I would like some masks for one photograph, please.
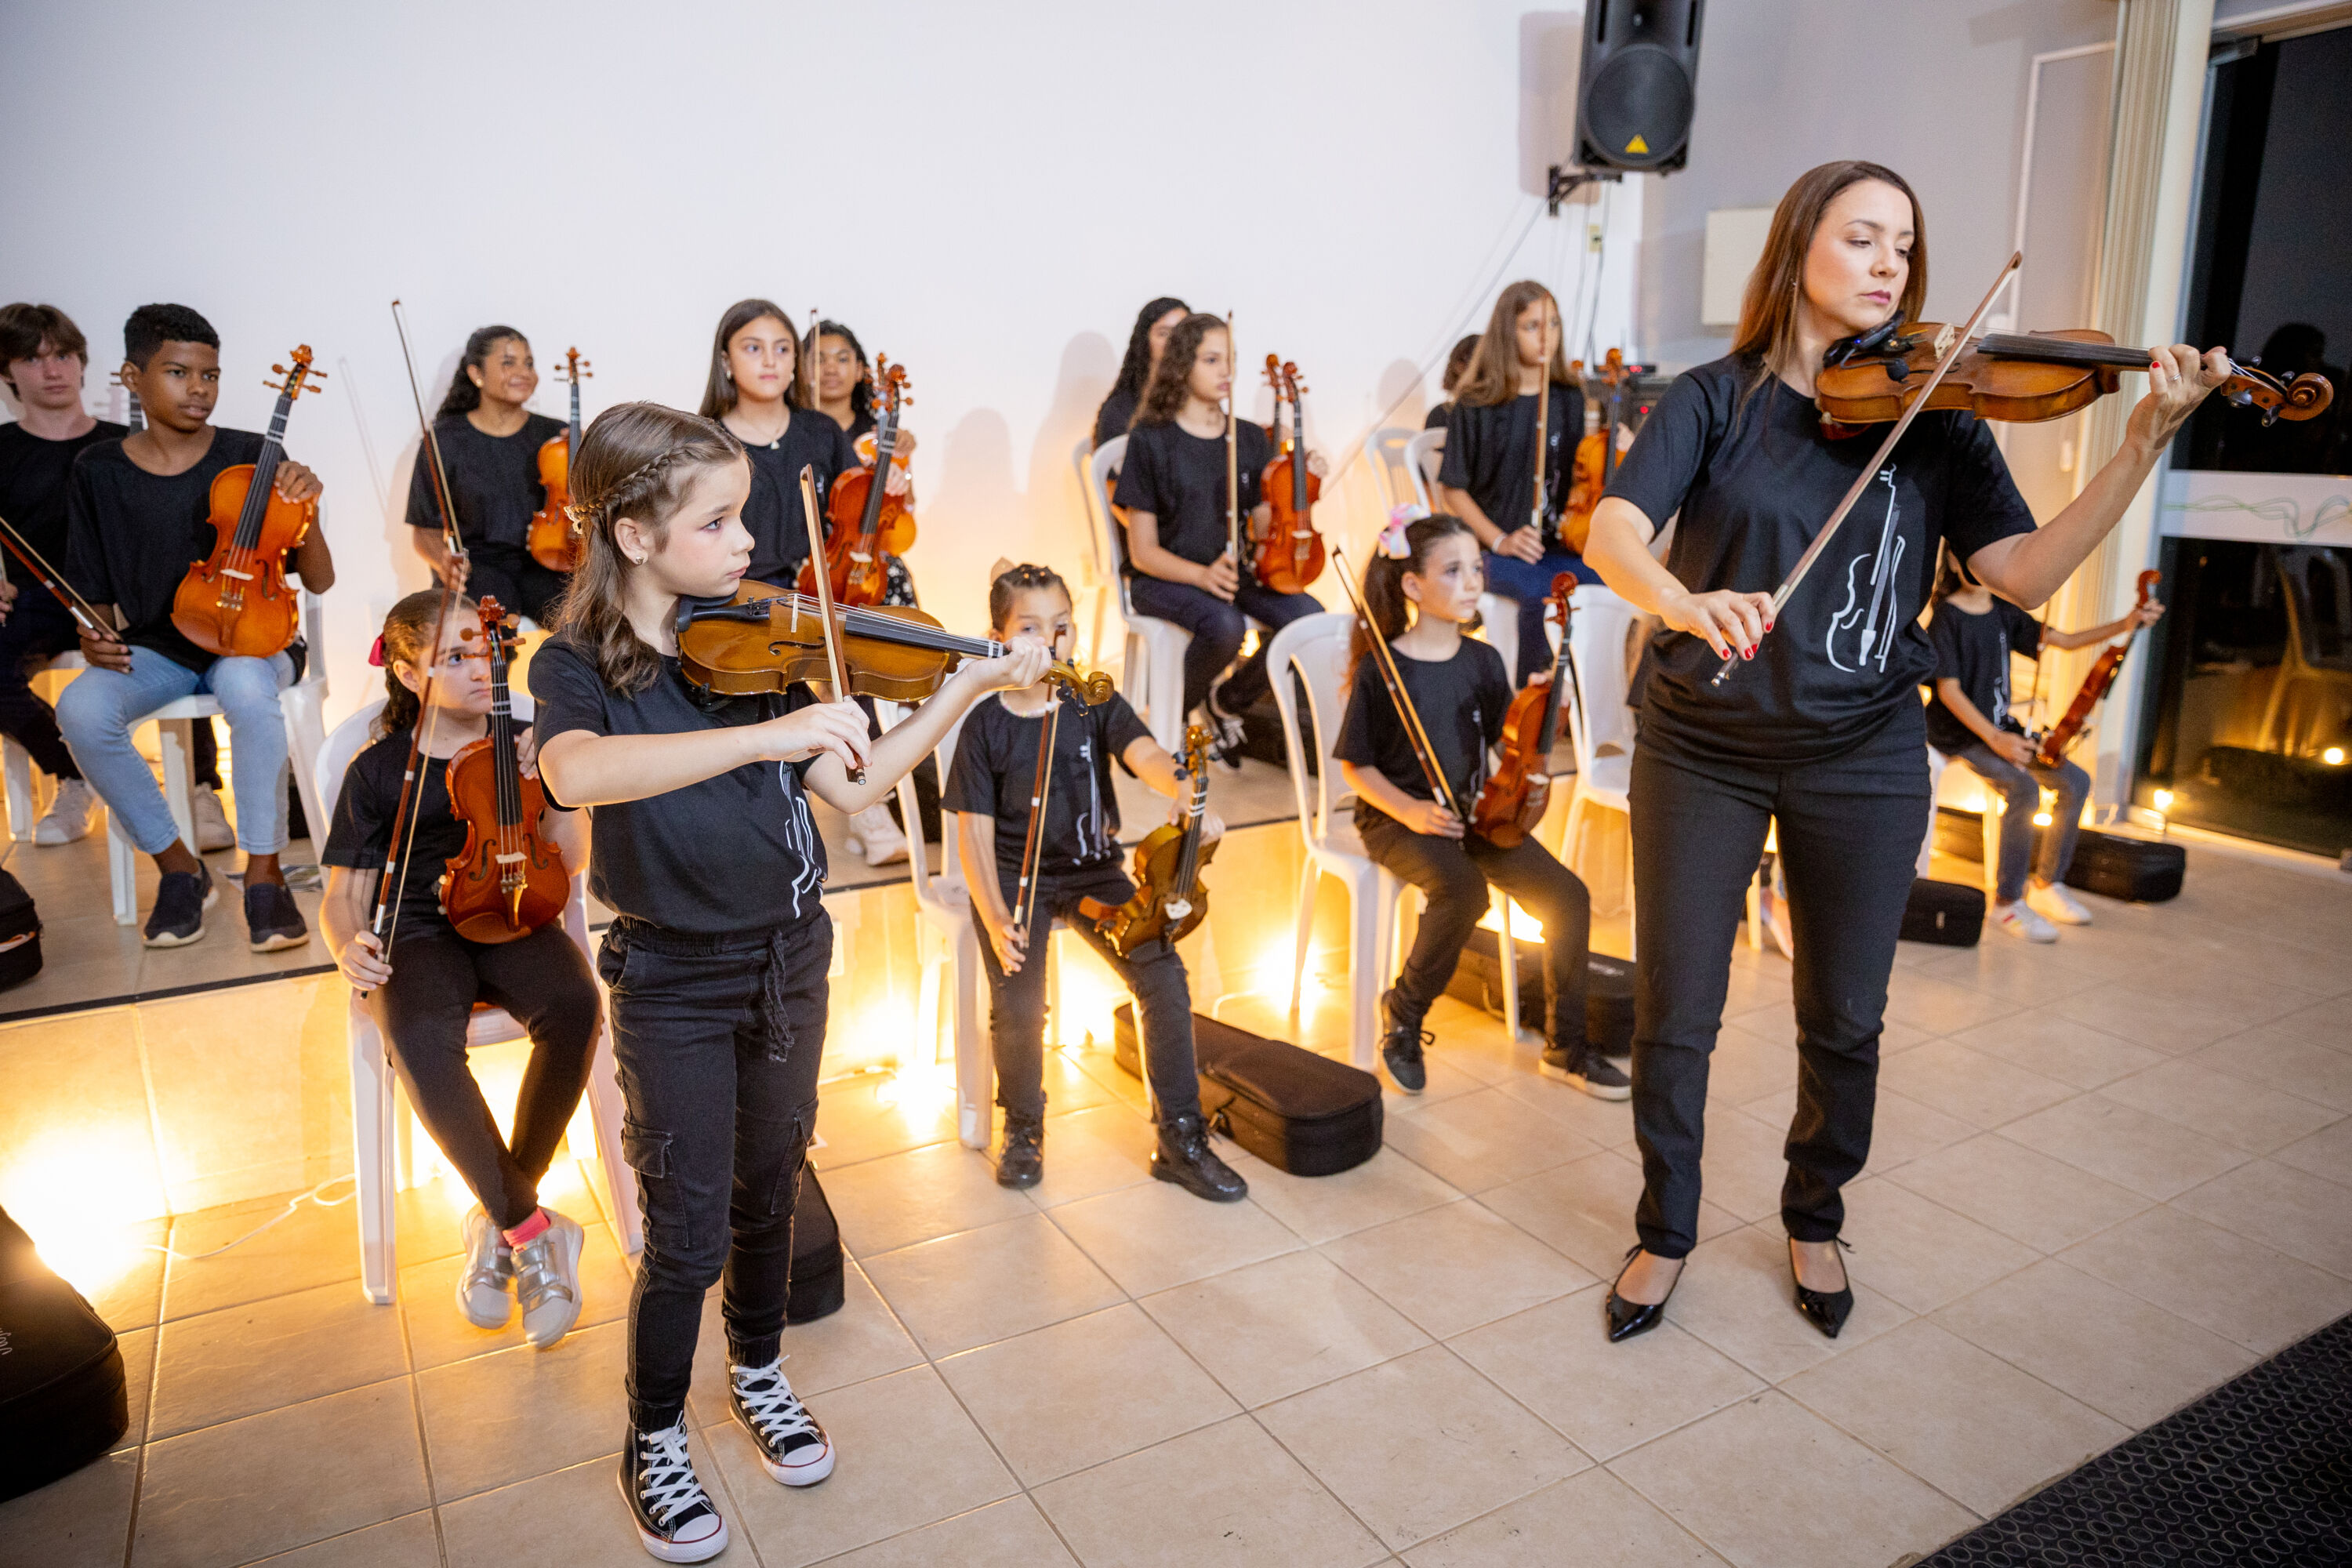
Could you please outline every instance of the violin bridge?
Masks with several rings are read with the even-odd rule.
[[[1934,353],[1938,361],[1948,353],[1959,330],[1952,323],[1945,323],[1938,331],[1934,343]]]

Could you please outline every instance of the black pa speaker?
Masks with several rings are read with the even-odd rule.
[[[1577,105],[1577,162],[1586,172],[1603,169],[1664,174],[1683,168],[1687,158],[1704,0],[1588,0]]]

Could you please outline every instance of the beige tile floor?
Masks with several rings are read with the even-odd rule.
[[[853,1257],[844,1312],[788,1336],[792,1374],[837,1442],[841,1468],[822,1488],[789,1493],[765,1480],[719,1404],[715,1300],[691,1410],[707,1476],[739,1532],[726,1561],[766,1564],[1890,1564],[1927,1550],[2352,1307],[2352,884],[2197,852],[2186,896],[2160,908],[2097,905],[2098,923],[2050,947],[1905,948],[1895,980],[1875,1160],[1849,1191],[1857,1313],[1834,1343],[1793,1315],[1777,1215],[1778,1146],[1794,1099],[1787,964],[1740,950],[1713,1090],[1702,1242],[1661,1331],[1616,1348],[1601,1337],[1601,1303],[1639,1186],[1628,1114],[1549,1084],[1492,1020],[1444,1004],[1429,1094],[1390,1102],[1388,1149],[1343,1176],[1295,1180],[1244,1157],[1252,1201],[1215,1209],[1148,1180],[1137,1089],[1094,1052],[1055,1058],[1046,1184],[1024,1195],[994,1188],[983,1157],[955,1146],[944,1105],[895,1102],[876,1076],[828,1087],[820,1156]],[[0,1510],[0,1565],[561,1565],[642,1563],[614,1486],[628,1269],[573,1165],[561,1166],[553,1201],[592,1221],[583,1327],[550,1354],[463,1325],[450,1302],[458,1201],[436,1185],[404,1198],[399,1306],[359,1302],[350,1211],[307,1208],[244,1248],[200,1264],[149,1258],[100,1294],[132,1373],[132,1440],[108,1460]],[[183,1255],[219,1244],[271,1211],[261,1203],[184,1215],[152,1233]],[[1330,1046],[1345,1021],[1326,1005],[1304,1032]],[[1244,997],[1225,1016],[1273,1029]]]

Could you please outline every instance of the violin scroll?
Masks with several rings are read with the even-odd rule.
[[[1087,707],[1097,707],[1108,700],[1116,692],[1116,686],[1111,677],[1103,670],[1086,670],[1070,659],[1055,662],[1048,668],[1045,679],[1068,692],[1070,696]]]

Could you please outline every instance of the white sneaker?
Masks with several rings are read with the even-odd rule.
[[[892,818],[886,805],[877,804],[857,812],[852,816],[848,842],[870,866],[879,866],[908,858],[909,851],[908,839]]]
[[[2054,942],[2058,937],[2055,927],[2022,901],[1995,905],[1988,922],[2011,936],[2039,943]]]
[[[528,1343],[543,1352],[559,1342],[575,1323],[582,1306],[577,1268],[585,1237],[581,1225],[551,1209],[543,1209],[551,1223],[546,1230],[512,1251],[516,1289]]]
[[[2025,901],[2031,909],[2051,921],[2060,925],[2086,926],[2092,922],[2092,912],[2072,895],[2063,884],[2042,885],[2030,883]]]
[[[234,847],[236,842],[235,832],[227,817],[218,792],[211,787],[198,787],[192,792],[192,813],[198,853],[208,853]]]
[[[512,1311],[513,1258],[500,1233],[478,1204],[468,1210],[461,1224],[467,1260],[457,1283],[457,1298],[463,1316],[475,1326],[490,1331],[504,1328]]]
[[[35,826],[34,840],[39,846],[62,845],[81,839],[92,831],[94,816],[100,802],[95,791],[84,779],[60,780],[51,806]]]

